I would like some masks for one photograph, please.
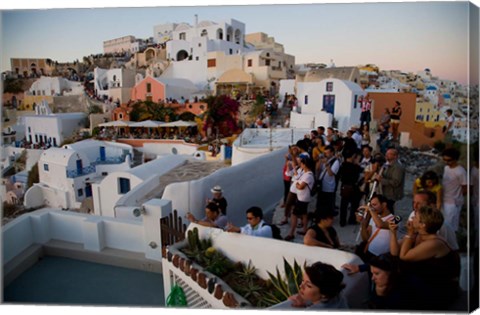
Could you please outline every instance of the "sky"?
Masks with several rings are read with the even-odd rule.
[[[137,0],[134,5],[131,1],[116,0],[113,5],[103,0],[68,2],[69,6],[77,9],[65,8],[65,2],[42,1],[42,7],[56,7],[62,9],[24,9],[29,8],[39,8],[39,4],[30,4],[26,1],[19,1],[9,6],[1,4],[1,71],[10,70],[10,58],[49,58],[61,62],[79,60],[86,56],[103,52],[103,41],[129,35],[139,38],[152,37],[155,24],[187,22],[194,25],[194,15],[198,14],[199,21],[205,20],[218,21],[233,18],[246,24],[246,33],[263,32],[274,37],[277,42],[284,45],[285,52],[295,56],[297,64],[311,62],[329,64],[332,59],[337,66],[353,66],[370,63],[378,66],[382,70],[399,70],[415,73],[429,67],[434,76],[467,84],[468,78],[469,22],[469,2],[445,2],[323,3],[299,4],[292,1],[261,1],[276,4],[258,5],[259,1],[247,1],[250,5],[240,5],[246,1],[163,1],[161,7],[155,1]],[[124,6],[140,5],[144,7],[106,8],[111,5]],[[238,5],[218,6],[217,3],[232,3]],[[190,6],[199,2],[205,6]]]

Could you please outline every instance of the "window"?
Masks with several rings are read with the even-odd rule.
[[[81,188],[77,190],[77,193],[78,197],[82,197],[83,195],[83,188],[82,190]]]
[[[202,38],[203,36],[207,36],[208,34],[207,30],[205,29],[203,30],[202,30],[201,34]]]
[[[147,91],[147,93],[151,93],[151,83],[147,83],[146,85]]]
[[[358,99],[358,95],[355,95],[354,100],[354,104],[353,108],[356,109],[357,107]]]
[[[308,95],[305,95],[304,102],[305,105],[308,105]]]
[[[233,49],[229,49],[229,54],[232,55],[233,53]]]
[[[197,62],[199,59],[198,55],[195,59]]]
[[[183,32],[179,34],[179,39],[182,40],[186,40],[186,34],[187,33]]]
[[[207,62],[207,66],[208,68],[215,67],[216,67],[216,59],[208,59]]]
[[[252,67],[253,60],[252,59],[248,59],[247,64],[248,62],[248,67]]]
[[[44,164],[44,171],[47,171],[48,173],[49,169],[49,165],[48,164]]]
[[[270,66],[270,61],[268,58],[265,62],[266,67],[267,66]]]
[[[126,178],[119,178],[118,181],[118,193],[121,194],[125,194],[129,192],[130,190],[130,179]]]
[[[327,82],[326,85],[326,91],[328,92],[332,92],[333,90],[333,82]]]

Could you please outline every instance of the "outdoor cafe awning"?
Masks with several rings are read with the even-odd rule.
[[[118,120],[114,121],[112,121],[104,123],[99,124],[100,127],[129,127],[132,123],[128,121]]]
[[[138,127],[151,128],[155,128],[162,127],[165,123],[165,122],[153,120],[144,120],[146,121],[134,122],[129,125],[131,127]]]
[[[183,127],[196,126],[197,124],[196,122],[186,121],[180,120],[178,121],[170,122],[162,124],[161,127]]]

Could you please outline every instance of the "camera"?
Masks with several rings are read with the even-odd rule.
[[[396,215],[395,217],[394,215],[393,221],[396,225],[397,224],[402,221],[402,217],[398,215]]]

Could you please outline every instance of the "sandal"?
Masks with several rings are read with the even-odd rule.
[[[287,235],[284,239],[284,240],[289,241],[293,240],[295,237],[292,235]]]

